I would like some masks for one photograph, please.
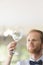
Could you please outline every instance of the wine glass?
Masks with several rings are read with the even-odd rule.
[[[14,41],[15,40],[18,44],[18,41],[22,39],[23,35],[23,33],[21,32],[15,32],[11,34],[11,35]],[[14,50],[10,52],[14,53],[12,54],[18,55],[18,53]]]
[[[13,31],[8,29],[8,31],[7,29],[4,33],[4,35],[6,38],[9,34],[13,39],[14,40],[18,43],[19,40],[22,39],[23,35],[23,32],[20,31],[20,32],[15,31],[14,33]],[[13,51],[10,52],[14,54],[17,55],[18,55],[18,54],[14,49]]]

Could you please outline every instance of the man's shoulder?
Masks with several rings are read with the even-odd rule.
[[[17,65],[31,65],[29,63],[29,59],[25,59],[27,60],[22,60],[17,62]]]

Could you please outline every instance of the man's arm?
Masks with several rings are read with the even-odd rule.
[[[8,44],[8,54],[7,58],[4,63],[3,65],[10,65],[13,55],[12,51],[16,48],[16,42],[15,41]]]
[[[10,65],[13,55],[8,55],[7,59],[6,60],[3,65]]]

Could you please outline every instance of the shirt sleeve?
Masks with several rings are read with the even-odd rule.
[[[16,65],[20,65],[20,61],[16,63]]]
[[[23,60],[23,61],[16,62],[18,63],[15,65],[29,65],[27,63],[29,62],[27,62]]]

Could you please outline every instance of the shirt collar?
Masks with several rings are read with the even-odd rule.
[[[43,62],[43,54],[39,59],[35,60],[34,58],[30,58],[31,61],[37,61],[42,60]]]

